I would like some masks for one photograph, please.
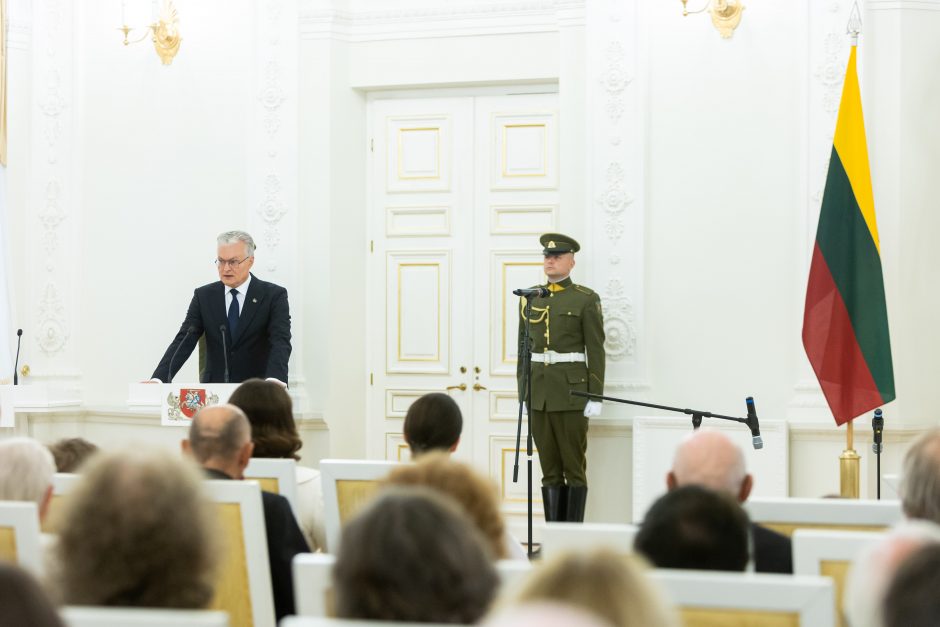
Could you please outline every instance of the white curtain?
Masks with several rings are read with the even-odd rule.
[[[12,319],[13,304],[12,299],[13,294],[12,289],[13,283],[11,259],[12,255],[10,249],[11,235],[9,231],[10,213],[7,201],[6,168],[0,165],[0,383],[12,383],[15,346],[15,329]]]

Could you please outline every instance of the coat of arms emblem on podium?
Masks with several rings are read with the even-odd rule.
[[[178,421],[191,420],[197,411],[204,407],[219,404],[219,397],[216,393],[209,392],[204,388],[184,388],[180,390],[178,395],[171,392],[166,399],[169,419]]]

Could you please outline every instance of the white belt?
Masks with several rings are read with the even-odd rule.
[[[530,359],[534,362],[549,364],[561,363],[582,362],[586,361],[584,353],[559,353],[550,350],[543,353],[533,353]]]

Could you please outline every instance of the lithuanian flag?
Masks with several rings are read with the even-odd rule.
[[[802,337],[805,349],[837,424],[841,425],[866,412],[894,399],[895,391],[881,259],[856,66],[856,49],[853,44],[846,73],[807,287]]]

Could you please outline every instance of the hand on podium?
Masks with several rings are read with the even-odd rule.
[[[586,417],[596,417],[601,415],[602,407],[602,402],[589,400],[585,406],[583,414]]]

